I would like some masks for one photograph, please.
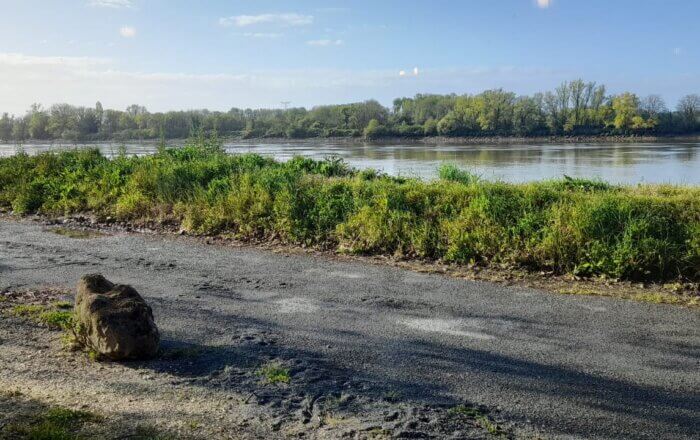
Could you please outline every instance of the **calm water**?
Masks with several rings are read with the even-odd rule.
[[[435,177],[437,169],[441,163],[453,163],[469,169],[485,178],[517,182],[554,178],[564,176],[598,178],[615,183],[667,183],[700,185],[700,143],[591,144],[499,145],[451,145],[336,143],[320,141],[290,143],[226,143],[226,150],[232,153],[253,152],[283,160],[299,155],[320,159],[330,156],[340,156],[354,167],[378,169],[389,174],[431,179]],[[124,146],[130,154],[148,154],[156,151],[156,143],[129,143]],[[25,144],[22,148],[29,154],[63,148],[75,148],[75,145]],[[96,145],[107,155],[116,154],[122,144],[114,143],[105,143]],[[0,157],[16,153],[16,145],[0,145]]]

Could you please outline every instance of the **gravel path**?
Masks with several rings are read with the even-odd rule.
[[[168,351],[187,354],[187,362],[158,361],[137,367],[174,378],[209,393],[232,389],[270,411],[288,414],[263,426],[289,433],[293,422],[308,426],[330,400],[355,399],[345,409],[359,418],[348,434],[389,427],[392,435],[479,438],[479,431],[450,425],[446,409],[462,404],[477,405],[508,429],[512,436],[528,436],[536,432],[547,438],[634,438],[667,439],[697,438],[700,422],[700,316],[697,310],[613,299],[555,295],[522,288],[514,288],[308,255],[287,255],[261,250],[210,245],[193,239],[124,233],[81,240],[56,235],[37,223],[0,221],[0,291],[49,287],[72,288],[82,274],[99,271],[115,282],[133,284],[152,305]],[[253,369],[274,359],[291,369],[291,386],[261,392]],[[0,355],[9,360],[7,344],[0,344]]]

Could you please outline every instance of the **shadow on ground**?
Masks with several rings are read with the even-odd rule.
[[[275,335],[291,330],[276,323],[209,312],[211,322],[236,321],[231,345],[205,346],[189,342],[191,334],[167,332],[163,344],[164,356],[157,360],[134,365],[175,376],[194,385],[216,389],[232,389],[250,395],[250,399],[260,404],[303,411],[305,401],[323,399],[340,399],[348,395],[356,404],[347,406],[346,411],[361,414],[377,401],[386,404],[398,401],[418,406],[447,409],[460,405],[473,406],[467,389],[462,396],[445,387],[439,379],[442,373],[468,375],[488,371],[495,379],[491,385],[495,394],[503,387],[515,389],[523,396],[523,400],[554,397],[568,407],[539,415],[536,424],[545,426],[547,431],[568,435],[590,436],[590,421],[586,419],[586,408],[604,410],[611,419],[601,421],[601,434],[610,429],[642,433],[647,422],[662,426],[669,432],[691,437],[700,430],[700,394],[677,393],[671,390],[636,385],[623,381],[580,372],[567,368],[513,358],[485,351],[456,348],[449,345],[421,340],[394,340],[377,335],[369,339],[364,335],[346,331],[319,335],[319,346],[343,343],[340,349],[355,354],[367,346],[387,347],[386,357],[372,359],[372,365],[362,370],[351,368],[320,350],[310,350],[278,345]],[[282,387],[264,384],[264,379],[256,374],[257,368],[277,360],[290,371],[291,383]],[[510,420],[524,422],[504,404],[504,410],[481,407],[482,411],[501,421]],[[425,381],[424,375],[411,375],[412,369],[425,371],[431,369],[436,372],[433,380]],[[562,424],[561,412],[574,414]],[[611,428],[614,419],[619,426]]]

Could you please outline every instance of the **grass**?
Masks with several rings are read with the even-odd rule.
[[[67,330],[71,328],[73,321],[72,305],[69,303],[58,303],[51,307],[40,305],[16,305],[9,311],[12,315],[29,319],[39,324],[43,324],[52,329],[61,330]]]
[[[452,415],[458,415],[473,419],[477,422],[479,426],[488,431],[492,436],[505,437],[507,433],[498,424],[492,421],[482,412],[478,409],[464,405],[460,405],[450,409],[449,412]]]
[[[59,235],[74,239],[86,239],[97,238],[105,235],[98,232],[92,231],[87,231],[75,229],[71,229],[62,227],[58,227],[50,229],[50,231],[58,235]]]
[[[683,295],[662,291],[647,292],[639,291],[628,292],[623,289],[615,289],[615,297],[626,299],[657,304],[665,304],[682,305],[695,307],[700,305],[700,296],[691,296]],[[591,288],[573,286],[556,290],[557,293],[568,295],[601,296],[611,296],[610,292]]]
[[[100,422],[101,418],[93,413],[82,411],[72,410],[60,407],[48,408],[44,413],[34,417],[30,420],[17,424],[10,424],[0,431],[0,435],[7,435],[7,438],[19,438],[31,440],[76,440],[82,438],[78,433],[86,423]]]
[[[70,409],[58,406],[48,407],[38,407],[19,400],[21,393],[14,393],[2,392],[0,396],[9,399],[19,399],[14,401],[18,409],[23,408],[9,423],[0,426],[0,439],[53,440],[75,440],[104,438],[102,433],[98,437],[93,431],[98,427],[100,432],[105,430],[105,426],[114,433],[114,438],[125,438],[141,440],[169,440],[179,438],[163,432],[154,427],[141,425],[127,426],[116,425],[106,418],[88,411]]]
[[[440,180],[427,182],[415,179],[394,178],[374,172],[353,170],[337,159],[318,161],[297,157],[283,164],[254,154],[225,155],[214,141],[202,141],[177,149],[162,149],[155,155],[143,157],[118,156],[111,160],[92,149],[0,158],[0,209],[12,209],[15,214],[63,215],[80,213],[134,223],[152,221],[176,225],[194,234],[223,234],[249,240],[272,240],[366,255],[390,255],[413,259],[437,260],[455,264],[504,265],[542,271],[637,281],[700,281],[700,188],[663,185],[615,186],[599,181],[564,177],[558,180],[518,184],[487,181],[448,164],[440,169]]]
[[[256,372],[257,375],[263,377],[267,383],[272,384],[277,384],[281,383],[288,384],[291,380],[290,370],[284,367],[278,362],[269,362],[258,369]]]

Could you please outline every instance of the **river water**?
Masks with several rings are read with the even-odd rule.
[[[320,159],[331,156],[341,157],[354,167],[375,169],[394,175],[430,179],[435,177],[441,163],[452,163],[470,170],[486,179],[519,182],[556,178],[566,175],[573,177],[597,178],[613,183],[635,184],[640,183],[663,183],[700,185],[700,142],[676,143],[645,143],[537,144],[457,145],[433,144],[341,142],[336,143],[319,140],[315,141],[272,143],[228,143],[224,146],[230,154],[252,152],[285,160],[297,155]],[[126,142],[83,145],[65,144],[24,144],[21,148],[29,154],[60,149],[92,147],[97,146],[106,155],[116,154],[123,145],[128,153],[140,155],[154,153],[158,144],[150,142]],[[12,155],[18,150],[16,145],[0,144],[0,156]]]

